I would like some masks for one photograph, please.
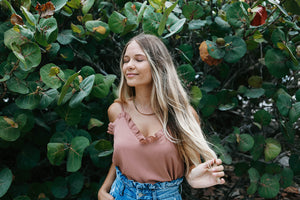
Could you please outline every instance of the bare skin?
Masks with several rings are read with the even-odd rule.
[[[122,71],[128,85],[135,88],[135,102],[141,112],[146,113],[152,113],[153,111],[150,104],[150,100],[152,85],[151,68],[146,56],[143,51],[135,41],[132,41],[128,46],[125,53]],[[224,175],[224,168],[220,159],[214,159],[200,164],[192,168],[186,177],[189,184],[194,188],[204,188],[219,184],[225,184]],[[149,116],[144,116],[137,112],[133,104],[132,99],[128,99],[128,103],[123,105],[124,110],[129,113],[132,118],[145,137],[150,136],[162,128],[157,116],[153,115]],[[111,187],[116,176],[116,171],[113,163],[104,182],[98,193],[98,200],[112,200],[114,199],[109,193]],[[108,112],[109,119],[112,123],[122,111],[122,107],[120,103],[115,102],[109,107]],[[198,116],[195,110],[193,110],[195,116],[199,122]]]

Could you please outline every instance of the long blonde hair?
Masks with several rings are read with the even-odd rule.
[[[156,114],[162,124],[165,135],[171,142],[176,143],[180,154],[184,160],[186,167],[186,172],[189,172],[191,165],[198,165],[201,161],[200,157],[206,161],[217,157],[215,153],[210,147],[205,138],[201,128],[196,117],[194,116],[192,108],[190,105],[188,96],[177,74],[172,58],[163,42],[156,36],[145,34],[139,34],[131,39],[124,48],[121,58],[120,66],[122,71],[123,63],[123,58],[128,45],[133,41],[137,42],[144,52],[150,64],[153,81],[153,85],[151,93],[151,105],[153,110]],[[135,96],[134,88],[127,85],[124,75],[122,73],[119,89],[119,101],[126,103],[127,99]]]

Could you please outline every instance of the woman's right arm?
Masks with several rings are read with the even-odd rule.
[[[114,163],[112,163],[112,164],[105,180],[98,192],[98,200],[111,200],[115,199],[110,195],[109,192],[114,181],[116,177],[116,171]],[[116,102],[109,106],[107,113],[108,112],[109,121],[112,122],[114,122],[118,116],[121,111],[122,113],[122,106],[120,105],[121,104]],[[110,132],[108,133],[112,134],[114,133]]]
[[[112,162],[112,164],[106,178],[99,191],[98,192],[98,200],[114,200],[113,196],[110,195],[109,192],[112,185],[116,177],[116,171],[115,166]]]

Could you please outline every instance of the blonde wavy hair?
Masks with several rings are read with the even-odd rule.
[[[203,132],[189,102],[189,98],[185,90],[182,85],[173,62],[172,58],[163,42],[157,36],[146,34],[139,34],[131,39],[126,45],[122,53],[120,64],[121,72],[122,72],[124,54],[125,54],[128,45],[133,41],[137,42],[144,52],[150,64],[153,81],[153,85],[151,93],[151,105],[153,110],[159,119],[163,127],[164,132],[167,138],[172,142],[176,144],[180,154],[185,162],[186,169],[186,173],[188,173],[192,165],[197,165],[201,163],[201,159],[208,160],[216,158],[216,154],[210,147],[204,136]],[[124,74],[122,74],[119,89],[119,101],[126,103],[127,99],[135,96],[135,92],[134,88],[127,85]]]

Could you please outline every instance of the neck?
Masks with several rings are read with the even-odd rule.
[[[145,108],[151,108],[151,104],[150,99],[151,101],[151,95],[152,87],[146,87],[148,88],[142,87],[144,88],[136,87],[135,90],[135,102],[140,105],[141,105]]]

